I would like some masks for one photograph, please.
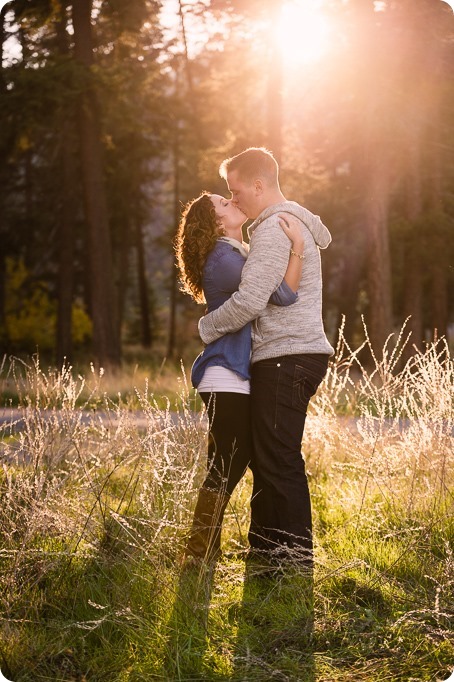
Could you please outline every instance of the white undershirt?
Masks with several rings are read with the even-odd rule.
[[[201,381],[197,388],[198,393],[207,392],[205,393],[224,392],[250,394],[250,382],[248,379],[244,380],[237,374],[231,370],[220,366],[208,366],[205,371]]]
[[[221,236],[219,240],[230,244],[233,248],[237,249],[244,258],[247,258],[249,254],[249,245],[243,242],[239,242],[239,241],[233,238],[225,236]]]

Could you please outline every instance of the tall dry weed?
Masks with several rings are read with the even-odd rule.
[[[99,646],[105,646],[107,632],[120,630],[145,641],[150,619],[161,627],[172,627],[167,613],[179,598],[175,578],[195,499],[206,465],[207,422],[182,371],[173,398],[162,397],[146,378],[129,396],[116,395],[104,390],[104,374],[91,369],[88,377],[77,376],[71,368],[43,371],[37,358],[32,364],[4,363],[0,372],[0,383],[6,394],[15,386],[17,410],[5,405],[2,414],[9,416],[0,427],[0,631],[19,652],[25,623],[37,623],[43,610],[66,613],[66,627],[80,631],[103,633]],[[404,333],[389,338],[380,358],[374,355],[367,336],[362,348],[352,350],[340,332],[335,358],[310,408],[303,442],[314,503],[317,575],[316,598],[323,627],[330,628],[328,591],[353,589],[358,570],[368,576],[367,594],[377,595],[377,581],[392,593],[400,575],[411,581],[422,547],[440,558],[436,568],[424,571],[428,600],[416,603],[393,626],[397,632],[409,627],[426,628],[429,637],[447,638],[446,607],[454,585],[452,551],[447,543],[452,534],[453,503],[452,488],[454,366],[444,339],[427,345],[426,349],[403,362]],[[241,483],[227,511],[223,538],[225,549],[245,550],[251,478],[247,476]],[[363,365],[364,351],[368,351],[373,367]],[[92,579],[98,573],[105,592]]]

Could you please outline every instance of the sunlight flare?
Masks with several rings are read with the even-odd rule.
[[[280,20],[276,28],[276,38],[281,48],[284,61],[290,64],[305,64],[315,62],[328,50],[330,41],[330,26],[322,11],[320,2],[313,0],[295,0],[286,2],[283,6]]]

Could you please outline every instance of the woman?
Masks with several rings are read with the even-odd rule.
[[[208,345],[195,361],[191,373],[192,384],[198,391],[206,406],[209,419],[208,462],[206,478],[199,492],[191,531],[185,555],[208,560],[220,554],[220,535],[223,515],[230,496],[250,463],[252,448],[250,425],[250,395],[249,370],[251,346],[251,324],[236,332],[228,334]],[[247,217],[232,202],[219,195],[204,192],[185,207],[180,223],[175,245],[182,287],[198,303],[206,302],[209,312],[223,304],[239,287],[242,269],[247,257],[247,248],[242,239],[242,226]],[[280,216],[280,225],[289,238],[289,264],[283,281],[269,300],[272,305],[289,305],[295,302],[302,270],[303,242],[300,221],[292,215]]]

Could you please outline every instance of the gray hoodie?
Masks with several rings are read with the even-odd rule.
[[[319,218],[295,202],[286,201],[266,208],[249,228],[250,252],[242,272],[240,287],[222,306],[199,320],[199,333],[204,343],[210,343],[226,333],[238,330],[253,319],[252,341],[253,345],[252,362],[284,355],[307,353],[333,354],[334,350],[326,338],[322,318],[322,275],[319,249],[327,247],[331,241],[331,235]],[[289,259],[290,241],[279,226],[278,213],[288,212],[301,219],[304,241],[304,256],[302,275],[298,291],[298,300],[292,305],[285,307],[269,304],[269,297],[277,289],[285,275]]]

